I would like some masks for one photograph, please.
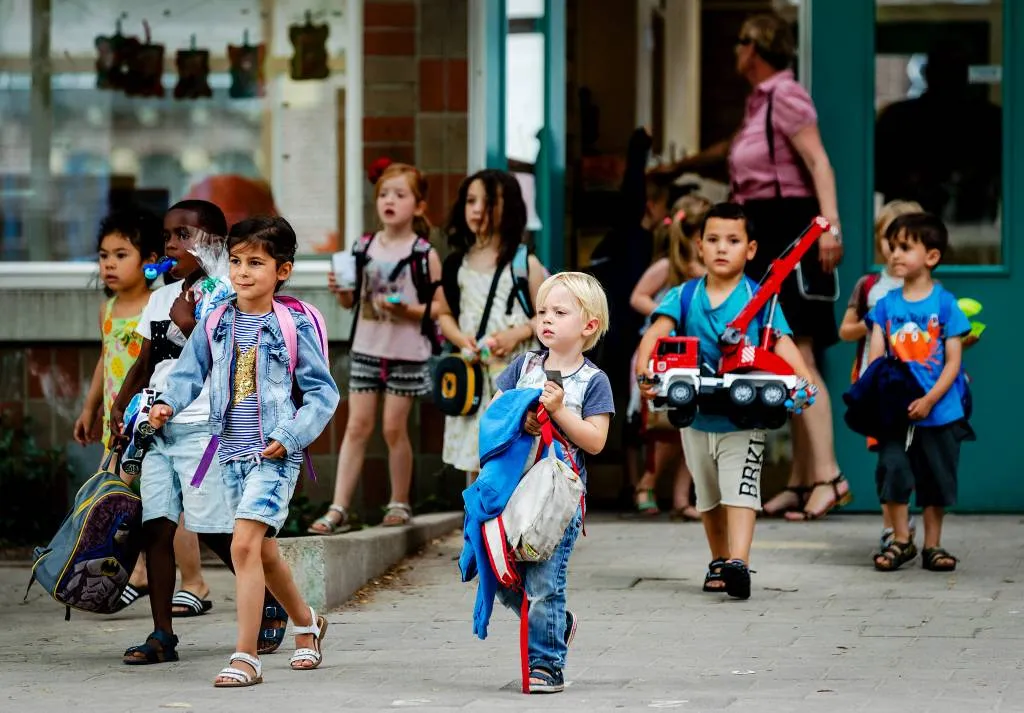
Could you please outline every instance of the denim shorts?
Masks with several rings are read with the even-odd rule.
[[[290,501],[295,489],[301,468],[301,461],[293,459],[268,459],[255,456],[246,456],[222,465],[229,498],[234,519],[252,520],[266,524],[269,528],[267,536],[274,537],[287,521]]]
[[[232,533],[234,524],[234,510],[229,499],[229,491],[220,465],[215,457],[200,487],[195,489],[190,484],[211,437],[206,423],[180,424],[170,422],[158,431],[154,438],[154,443],[143,460],[140,487],[143,509],[143,522],[165,517],[177,524],[183,512],[187,530],[198,533]]]

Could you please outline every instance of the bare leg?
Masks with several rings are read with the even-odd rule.
[[[145,552],[141,552],[138,559],[135,567],[129,580],[129,584],[137,590],[145,589],[148,585],[148,581]]]
[[[924,541],[923,546],[925,549],[941,547],[941,539],[944,516],[944,510],[940,507],[931,506],[923,508],[924,532]]]
[[[409,504],[412,474],[412,448],[408,428],[408,418],[415,399],[389,394],[384,398],[383,417],[383,435],[389,451],[389,464],[391,495],[391,501]]]
[[[810,470],[810,460],[807,456],[806,437],[806,430],[802,428],[796,419],[791,419],[790,428],[792,451],[791,469],[787,488],[778,493],[763,505],[764,514],[770,516],[777,516],[788,511],[802,509],[804,489],[810,486],[813,476]]]
[[[349,394],[348,405],[349,410],[345,433],[339,454],[333,504],[348,509],[359,482],[368,442],[372,436],[376,418],[378,395],[373,392],[358,392]],[[324,516],[337,525],[341,519],[341,514],[329,510]],[[315,522],[312,528],[327,534],[328,529]]]
[[[750,561],[750,551],[754,533],[757,513],[751,508],[727,506],[725,508],[728,529],[729,547],[730,558],[740,560],[749,565]]]
[[[277,539],[264,539],[261,552],[263,569],[268,587],[280,602],[297,626],[309,626],[313,624],[310,607],[303,597],[296,584],[288,565],[281,556]],[[296,648],[314,648],[314,638],[312,634],[296,635]],[[295,665],[301,668],[313,668],[313,662],[305,661]]]
[[[720,559],[725,560],[730,559],[729,525],[726,507],[720,504],[714,508],[702,513],[702,519],[709,547],[712,560]]]
[[[183,515],[174,536],[174,548],[175,560],[181,575],[181,589],[193,593],[200,599],[205,599],[209,596],[210,590],[203,578],[201,566],[201,557],[198,536],[184,527]],[[176,606],[173,613],[182,613],[188,610],[184,607]]]

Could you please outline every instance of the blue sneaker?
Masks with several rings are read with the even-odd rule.
[[[553,671],[545,667],[537,666],[531,668],[529,675],[530,679],[529,690],[530,694],[543,694],[556,693],[564,691],[564,680],[562,671]]]

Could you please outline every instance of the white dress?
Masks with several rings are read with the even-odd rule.
[[[535,347],[535,340],[531,339],[519,344],[512,353],[501,359],[493,357],[489,363],[483,366],[484,377],[482,387],[481,405],[475,414],[468,416],[446,416],[442,457],[444,462],[462,471],[475,472],[480,471],[478,436],[480,419],[494,392],[494,380],[518,354]],[[494,275],[493,271],[479,272],[469,267],[464,259],[458,273],[458,281],[460,292],[459,328],[464,333],[475,337],[478,332],[487,298]],[[512,274],[507,265],[502,270],[484,337],[509,329],[526,324],[530,321],[518,301],[514,301],[511,313],[506,315],[509,296],[513,288]]]

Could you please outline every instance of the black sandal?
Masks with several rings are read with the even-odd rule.
[[[957,564],[959,560],[942,547],[935,547],[931,548],[924,548],[921,553],[922,559],[922,568],[930,571],[939,572],[948,572],[955,571]],[[953,564],[941,564],[942,560],[951,561]]]
[[[781,508],[773,510],[762,509],[761,514],[766,517],[771,518],[779,518],[784,516],[788,512],[794,512],[802,510],[806,503],[812,489],[810,486],[787,486],[781,493],[792,493],[796,496],[797,506],[786,508]]]
[[[264,604],[263,619],[259,633],[257,653],[261,656],[273,653],[283,644],[287,634],[288,616],[286,611],[268,593]],[[275,627],[275,623],[280,624]]]
[[[911,561],[916,557],[918,552],[916,546],[913,542],[900,542],[894,541],[883,551],[874,556],[874,566],[876,570],[884,572],[889,572],[898,570],[902,565]],[[883,562],[886,564],[879,564]]]
[[[703,586],[703,592],[720,593],[724,593],[727,589],[723,586],[709,586],[713,583],[723,581],[721,570],[726,561],[722,559],[715,559],[709,563]]]
[[[725,583],[725,592],[730,596],[739,599],[749,599],[751,594],[751,571],[743,560],[733,559],[724,563],[721,568],[721,576]]]
[[[831,487],[833,490],[833,500],[824,510],[818,511],[809,511],[805,509],[792,513],[795,517],[791,518],[787,517],[787,520],[798,522],[803,521],[813,521],[823,518],[836,508],[847,505],[853,500],[852,490],[848,488],[845,494],[840,493],[839,486],[840,483],[846,482],[845,476],[840,471],[832,480],[815,483],[809,490],[813,490],[820,487]]]
[[[124,652],[123,663],[129,665],[145,665],[169,662],[176,662],[180,659],[175,649],[179,641],[177,636],[160,630],[156,630],[148,636],[144,644],[131,647]],[[141,653],[142,657],[134,656]]]

